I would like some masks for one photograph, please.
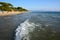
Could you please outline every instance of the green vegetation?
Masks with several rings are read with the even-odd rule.
[[[14,7],[12,4],[4,2],[0,2],[0,11],[29,11],[21,7]]]

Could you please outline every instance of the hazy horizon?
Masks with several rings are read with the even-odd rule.
[[[19,6],[25,8],[29,10],[34,10],[47,11],[60,11],[60,0],[0,0],[0,2],[7,2],[12,4],[16,7]]]

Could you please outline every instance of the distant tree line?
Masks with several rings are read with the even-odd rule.
[[[0,11],[28,11],[28,10],[21,7],[14,7],[12,4],[4,2],[0,2]]]

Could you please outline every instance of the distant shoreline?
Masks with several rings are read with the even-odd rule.
[[[0,16],[9,16],[13,15],[20,14],[27,12],[28,11],[21,11],[23,12],[15,11],[11,12],[3,11],[5,12],[0,12]]]

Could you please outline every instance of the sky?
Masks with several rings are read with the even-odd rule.
[[[20,6],[21,7],[25,8],[29,10],[38,10],[45,11],[43,10],[52,11],[60,11],[60,0],[0,0],[0,2],[7,2],[12,4],[16,7]]]

